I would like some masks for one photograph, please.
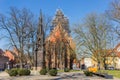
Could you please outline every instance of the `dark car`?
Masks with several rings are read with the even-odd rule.
[[[115,67],[112,66],[108,67],[108,70],[114,70],[114,68]]]

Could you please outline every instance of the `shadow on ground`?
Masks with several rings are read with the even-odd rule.
[[[76,74],[72,74],[70,75],[64,74],[60,77],[59,78],[51,79],[52,80],[58,80],[69,79],[67,80],[72,79],[75,80],[73,79],[78,79],[78,76],[82,75],[79,73],[74,73]]]

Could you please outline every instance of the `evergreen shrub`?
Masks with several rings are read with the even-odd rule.
[[[46,75],[47,71],[47,69],[43,68],[45,69],[41,69],[40,72],[41,75]]]
[[[17,76],[18,74],[17,69],[13,69],[15,68],[12,69],[7,71],[10,76]]]
[[[87,76],[93,76],[93,73],[89,71],[84,71],[84,74]]]
[[[57,74],[57,70],[55,69],[51,69],[50,71],[49,69],[49,74],[52,76],[56,76]]]
[[[20,69],[19,68],[18,73],[19,76],[30,75],[31,71],[30,73],[30,70],[26,69]]]

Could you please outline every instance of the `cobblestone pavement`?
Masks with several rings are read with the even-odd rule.
[[[30,76],[21,76],[11,77],[5,72],[0,72],[0,80],[120,80],[120,79],[115,78],[113,79],[105,79],[97,76],[87,77],[81,72],[77,72],[63,73],[58,73],[58,75],[54,77],[47,75],[38,75],[40,74],[36,72],[32,72]]]

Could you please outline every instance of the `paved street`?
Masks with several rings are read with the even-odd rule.
[[[38,75],[40,74],[36,72],[32,72],[30,76],[23,76],[11,77],[5,72],[0,72],[0,80],[111,80],[109,79],[105,79],[97,76],[87,77],[81,72],[77,72],[63,73],[58,73],[58,75],[54,77],[47,75]],[[120,79],[114,78],[115,79],[110,79],[113,80],[120,80]]]

